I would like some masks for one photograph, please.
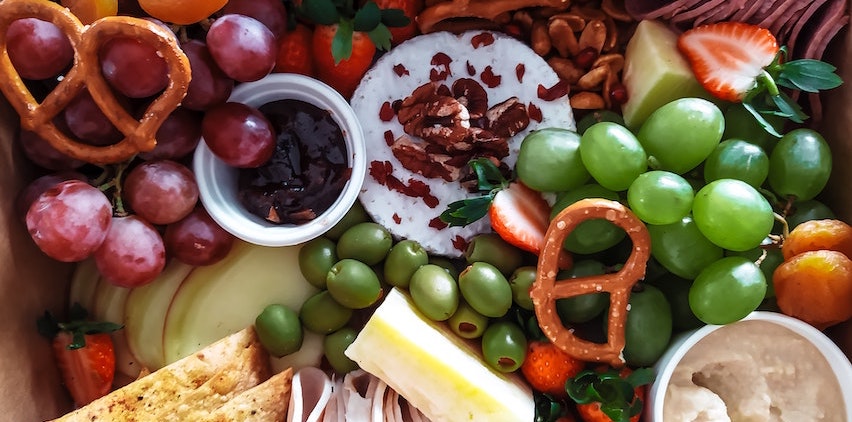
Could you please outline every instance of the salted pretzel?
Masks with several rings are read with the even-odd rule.
[[[425,8],[416,18],[416,23],[422,33],[428,33],[440,30],[450,30],[457,32],[452,28],[461,29],[470,29],[464,27],[464,20],[478,20],[493,21],[503,13],[530,7],[543,7],[566,8],[571,4],[570,0],[453,0],[434,3]]]
[[[155,134],[163,122],[180,103],[186,93],[191,75],[189,60],[178,46],[176,37],[166,28],[154,22],[138,18],[119,16],[104,17],[85,27],[67,8],[46,0],[3,0],[0,4],[0,69],[3,78],[0,82],[0,90],[19,114],[22,128],[37,133],[59,151],[73,158],[96,164],[107,164],[127,160],[139,152],[151,151],[156,145]],[[74,64],[58,85],[39,104],[35,99],[12,64],[7,51],[7,29],[12,22],[22,18],[36,18],[53,23],[67,36],[74,51]],[[129,37],[155,47],[168,65],[169,82],[164,91],[149,104],[140,121],[133,117],[119,103],[101,72],[98,54],[104,43],[116,37]],[[94,101],[112,123],[125,137],[118,143],[106,146],[94,146],[74,140],[56,127],[52,120],[85,88],[89,91]]]
[[[555,345],[576,359],[592,362],[603,362],[618,367],[625,363],[622,353],[625,345],[625,323],[628,311],[628,302],[632,286],[644,277],[651,249],[650,236],[645,226],[628,208],[616,201],[597,198],[581,200],[565,208],[552,220],[545,237],[545,243],[539,256],[536,279],[530,291],[536,315],[543,332]],[[632,252],[621,270],[616,273],[563,280],[557,280],[559,256],[566,238],[577,225],[586,220],[600,218],[608,220],[625,230],[633,244]],[[607,327],[607,343],[597,343],[579,338],[561,322],[556,310],[556,300],[597,292],[608,292],[610,296]]]

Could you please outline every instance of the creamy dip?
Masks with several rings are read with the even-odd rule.
[[[813,344],[791,330],[773,323],[749,319],[715,330],[690,349],[679,363],[673,374],[664,399],[664,422],[715,422],[727,421],[738,422],[775,421],[792,422],[829,421],[846,422],[842,393],[837,378],[826,359]]]

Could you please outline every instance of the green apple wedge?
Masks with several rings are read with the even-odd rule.
[[[163,350],[163,341],[166,316],[176,292],[186,277],[190,274],[194,267],[173,259],[167,265],[157,279],[146,285],[132,289],[126,301],[124,322],[129,347],[141,365],[152,371],[162,368],[165,364],[165,358]]]
[[[69,298],[68,305],[73,306],[76,302],[87,311],[92,312],[94,303],[95,293],[100,277],[93,258],[79,262],[76,266],[69,285]]]
[[[131,289],[117,286],[101,277],[96,289],[92,314],[96,321],[107,321],[122,324],[125,318],[125,309],[127,298]],[[132,379],[138,377],[141,367],[135,356],[131,352],[127,342],[126,330],[122,329],[110,333],[113,339],[116,362],[116,370],[120,373],[126,375]]]
[[[177,291],[166,317],[163,345],[166,364],[176,361],[203,348],[217,340],[253,324],[255,319],[267,305],[275,303],[283,304],[298,312],[306,299],[317,292],[316,288],[306,281],[299,270],[298,257],[300,246],[274,248],[254,245],[241,241],[236,241],[232,249],[224,259],[213,265],[197,268],[186,278]]]

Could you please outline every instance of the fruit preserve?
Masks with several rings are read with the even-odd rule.
[[[323,110],[309,103],[300,100],[286,99],[268,103],[258,108],[272,124],[276,133],[276,149],[270,161],[256,168],[241,169],[239,177],[240,202],[253,214],[277,224],[302,224],[314,219],[330,207],[341,193],[352,172],[347,159],[348,154],[341,129],[327,110]]]

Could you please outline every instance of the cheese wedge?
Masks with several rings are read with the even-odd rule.
[[[401,291],[393,288],[345,353],[363,369],[381,379],[417,408],[433,422],[462,420],[469,421],[505,422],[528,421],[534,420],[534,401],[531,390],[517,377],[495,371],[486,364],[475,347],[459,338],[445,327],[428,319],[418,311],[409,297]]]
[[[249,327],[217,342],[202,350],[131,383],[99,399],[56,420],[68,422],[77,421],[175,421],[198,420],[198,411],[204,409],[217,409],[242,392],[251,388],[269,378],[270,372],[268,355],[261,345],[253,328]]]

